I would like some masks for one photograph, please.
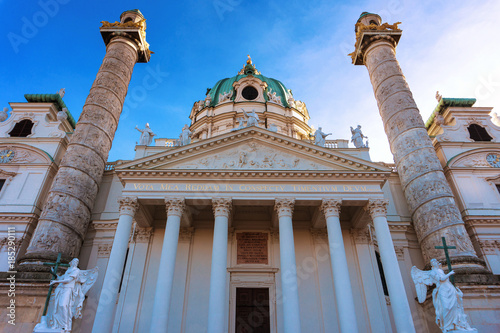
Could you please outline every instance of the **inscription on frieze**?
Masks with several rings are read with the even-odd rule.
[[[242,232],[236,234],[237,246],[237,264],[268,264],[268,233],[258,232]]]

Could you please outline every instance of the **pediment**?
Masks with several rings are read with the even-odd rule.
[[[479,168],[500,168],[500,150],[496,149],[481,148],[479,149],[475,149],[456,156],[449,161],[448,164],[451,167]]]
[[[9,155],[12,156],[10,160],[4,160],[3,163],[16,164],[40,164],[38,163],[48,164],[52,162],[52,158],[45,152],[37,148],[23,144],[13,143],[12,144],[2,143],[0,146],[0,151],[5,152],[13,152]]]
[[[341,172],[364,171],[388,172],[391,170],[381,165],[367,161],[327,148],[319,147],[309,143],[291,138],[263,129],[252,127],[235,132],[222,135],[185,146],[169,150],[123,164],[116,168],[117,171],[134,170],[149,170],[153,171],[174,170],[245,170],[270,171],[274,170],[307,171],[336,171]]]

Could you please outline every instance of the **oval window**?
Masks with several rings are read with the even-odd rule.
[[[248,86],[243,89],[242,94],[243,98],[247,99],[248,100],[252,100],[256,99],[258,95],[258,91],[253,87],[252,86]]]

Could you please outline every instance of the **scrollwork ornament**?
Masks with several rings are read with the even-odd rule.
[[[372,218],[381,217],[386,217],[387,215],[387,207],[389,203],[389,200],[385,199],[370,199],[367,207],[369,211]]]
[[[228,217],[231,209],[232,203],[232,199],[230,198],[213,198],[212,201],[214,216],[217,217],[221,216],[224,217]]]
[[[327,219],[330,217],[339,217],[340,215],[340,209],[342,202],[342,200],[336,199],[322,199],[322,203],[320,208],[323,213]]]
[[[138,204],[137,197],[120,197],[118,200],[119,205],[119,209],[120,215],[124,214],[134,216],[139,206]]]
[[[279,218],[287,216],[291,218],[293,213],[295,200],[291,198],[280,198],[275,200],[275,209],[277,213]]]
[[[185,209],[185,202],[184,198],[171,198],[167,197],[166,199],[165,197],[166,212],[167,210],[167,216],[176,216],[181,217]]]

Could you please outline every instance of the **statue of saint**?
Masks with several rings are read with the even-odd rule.
[[[140,129],[136,126],[135,128],[139,131],[141,132],[140,140],[139,141],[139,145],[146,145],[146,146],[150,145],[154,136],[156,136],[150,128],[149,125],[149,123],[146,123],[146,127],[144,129]]]
[[[180,142],[181,146],[187,145],[191,143],[191,137],[193,133],[192,133],[186,123],[182,130],[182,132],[180,136]]]
[[[430,271],[423,271],[414,266],[411,268],[411,275],[415,284],[418,300],[421,304],[426,300],[427,286],[437,285],[432,294],[433,304],[435,308],[436,319],[436,323],[444,333],[451,331],[454,332],[477,332],[477,329],[471,328],[467,320],[467,316],[464,312],[463,303],[463,294],[459,288],[454,286],[449,280],[449,277],[454,274],[454,271],[445,274],[441,267],[441,264],[435,259],[431,259],[430,263],[432,267]]]
[[[242,109],[243,112],[245,117],[247,118],[247,123],[246,127],[255,126],[259,127],[259,120],[260,120],[254,109],[253,111],[248,114]]]
[[[367,148],[367,145],[363,143],[363,139],[369,137],[364,136],[361,130],[361,125],[358,125],[356,129],[353,129],[353,127],[350,127],[352,135],[351,140],[356,148]]]
[[[71,331],[73,318],[81,318],[83,303],[85,299],[85,295],[95,282],[98,275],[98,266],[91,270],[81,270],[77,267],[79,262],[78,258],[74,258],[69,264],[70,266],[64,274],[51,281],[49,285],[58,284],[54,291],[50,300],[46,316],[41,318],[41,322],[35,326],[34,332],[41,331],[48,329]]]
[[[314,140],[315,145],[317,145],[321,147],[324,147],[325,145],[326,140],[325,140],[327,136],[332,135],[332,133],[326,134],[323,132],[322,131],[322,127],[319,127],[317,131],[316,129],[314,136],[315,136],[315,142]]]

